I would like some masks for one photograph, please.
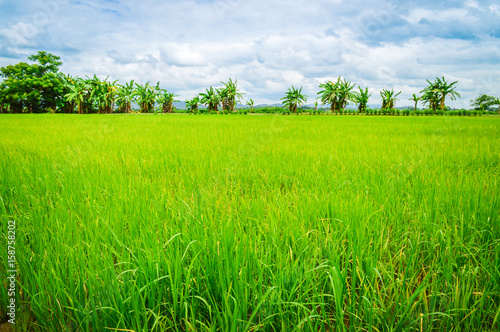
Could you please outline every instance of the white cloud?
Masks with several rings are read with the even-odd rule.
[[[38,34],[39,30],[33,24],[29,24],[24,22],[18,22],[17,24],[7,27],[0,29],[0,36],[4,36],[8,40],[11,45],[16,45],[25,46],[29,45],[32,39]]]
[[[277,0],[225,0],[209,1],[195,0],[166,2],[157,0],[142,2],[127,0],[100,1],[86,0],[75,3],[64,0],[56,0],[55,10],[45,10],[34,0],[21,1],[5,0],[0,3],[0,66],[26,60],[26,56],[43,49],[62,57],[64,71],[77,76],[94,75],[127,81],[133,79],[139,82],[157,82],[180,95],[180,99],[191,98],[211,85],[218,86],[229,78],[237,79],[240,86],[256,103],[277,102],[291,85],[302,86],[312,104],[320,82],[334,79],[340,75],[374,92],[371,103],[379,102],[378,91],[383,88],[403,89],[399,105],[410,105],[409,96],[420,91],[426,84],[425,80],[440,76],[459,80],[458,87],[464,98],[449,105],[466,106],[478,91],[495,94],[500,83],[499,48],[500,27],[498,21],[500,6],[492,1],[441,2],[412,2],[319,0],[314,2],[299,0],[288,3]],[[38,30],[28,31],[35,15],[50,12],[48,22],[33,26]]]
[[[490,12],[498,16],[500,16],[500,6],[496,4],[492,5],[490,5],[489,8]]]
[[[178,44],[174,42],[169,42],[159,47],[162,60],[169,64],[183,66],[198,66],[207,64],[204,57],[198,52],[191,50],[191,46],[188,44]]]
[[[465,1],[465,7],[476,8],[474,9],[479,9],[482,7],[480,7],[478,2],[474,0],[469,0]]]

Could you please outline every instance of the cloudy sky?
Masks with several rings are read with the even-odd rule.
[[[382,88],[401,90],[399,106],[412,104],[407,98],[425,88],[427,79],[444,76],[449,81],[458,80],[457,89],[463,98],[447,104],[453,107],[469,107],[471,99],[484,92],[500,97],[500,6],[498,1],[430,1],[288,0],[190,0],[184,1],[134,0],[0,0],[0,66],[17,63],[40,50],[45,50],[61,57],[63,62],[61,70],[74,76],[97,75],[102,78],[119,79],[122,83],[133,79],[140,83],[160,81],[161,86],[180,95],[180,99],[191,98],[211,85],[219,86],[230,77],[237,80],[246,100],[252,98],[257,103],[277,103],[290,85],[301,86],[309,98],[308,103],[313,103],[320,83],[342,76],[373,92],[370,104],[380,104],[379,92]]]

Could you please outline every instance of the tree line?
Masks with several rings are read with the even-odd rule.
[[[133,80],[122,85],[116,81],[102,80],[96,76],[83,78],[75,77],[60,72],[59,68],[62,64],[59,57],[44,51],[40,51],[35,55],[27,57],[31,63],[22,62],[0,68],[0,75],[3,79],[0,83],[0,113],[31,113],[52,112],[71,113],[76,112],[80,114],[95,113],[132,112],[132,105],[136,103],[144,114],[158,110],[164,113],[172,113],[174,109],[173,104],[177,95],[161,88],[159,82],[155,85],[135,83]],[[319,102],[323,105],[327,105],[332,113],[342,113],[348,104],[356,104],[359,113],[366,113],[368,102],[371,96],[367,88],[358,87],[353,83],[339,76],[336,81],[328,81],[319,85],[320,90],[315,102],[315,110]],[[187,111],[197,113],[201,105],[206,105],[208,112],[234,113],[237,104],[242,101],[243,95],[238,88],[237,81],[229,78],[228,82],[221,82],[224,87],[216,88],[211,86],[186,102]],[[415,103],[414,109],[417,110],[419,100],[434,113],[439,110],[444,111],[447,96],[454,100],[461,96],[456,90],[457,81],[449,83],[444,77],[431,81],[427,80],[428,86],[420,92],[420,96],[413,94],[411,100]],[[306,103],[308,96],[302,93],[302,87],[298,88],[292,86],[281,99],[283,106],[287,108],[289,113],[297,113],[298,109]],[[382,100],[382,109],[387,110],[394,109],[401,91],[383,89],[380,93]],[[482,111],[498,104],[500,113],[500,100],[491,96],[482,95],[471,104]],[[252,98],[246,103],[253,112],[254,102]]]

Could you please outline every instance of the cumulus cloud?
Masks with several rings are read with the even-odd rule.
[[[319,83],[342,76],[374,92],[371,103],[380,103],[378,92],[383,88],[403,90],[399,105],[412,105],[407,99],[426,85],[425,80],[444,75],[448,80],[459,80],[458,88],[464,98],[449,104],[456,107],[468,107],[469,102],[478,92],[495,94],[500,81],[500,46],[500,8],[495,1],[422,1],[418,2],[377,0],[373,2],[330,0],[284,2],[279,0],[210,0],[164,1],[156,0],[141,2],[130,0],[51,0],[47,2],[3,0],[0,4],[0,66],[26,60],[27,55],[44,49],[62,57],[64,71],[77,76],[94,75],[127,81],[133,79],[137,82],[156,82],[186,99],[212,85],[217,86],[230,77],[237,80],[247,99],[252,98],[258,103],[277,103],[290,85],[303,86],[310,103],[314,102]]]

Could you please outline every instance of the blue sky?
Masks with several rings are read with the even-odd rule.
[[[309,98],[308,103],[313,103],[320,83],[341,76],[373,91],[370,104],[380,104],[379,91],[384,88],[403,91],[397,106],[412,105],[408,98],[425,87],[427,79],[444,76],[450,81],[458,80],[457,89],[463,98],[446,103],[454,107],[469,107],[470,101],[482,92],[500,97],[500,4],[496,1],[390,1],[298,0],[294,1],[258,0],[139,1],[125,0],[72,0],[22,1],[0,0],[0,66],[26,61],[26,57],[42,49],[62,57],[63,65],[61,70],[74,76],[97,75],[102,78],[119,79],[121,83],[133,79],[140,83],[160,81],[161,86],[180,95],[180,99],[189,99],[211,85],[216,86],[230,77],[237,80],[246,100],[252,98],[257,103],[277,103],[290,85],[301,86]]]

